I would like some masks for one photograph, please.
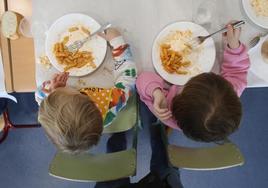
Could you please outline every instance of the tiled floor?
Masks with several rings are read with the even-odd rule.
[[[239,146],[245,156],[246,162],[244,166],[225,170],[213,171],[193,171],[181,170],[182,181],[185,187],[190,188],[259,188],[268,187],[268,181],[267,177],[268,171],[268,149],[267,145],[268,141],[268,89],[249,89],[243,94],[242,99],[244,107],[244,117],[240,130],[232,136],[232,140]],[[94,183],[78,183],[60,180],[48,175],[48,166],[50,161],[55,153],[55,149],[47,139],[41,127],[34,129],[29,129],[11,130],[6,141],[0,145],[0,188],[69,188],[73,187],[77,188],[94,187]],[[37,107],[33,101],[33,94],[21,94],[16,96],[20,102],[18,105],[13,104],[9,104],[14,122],[23,123],[31,123],[35,120]],[[137,180],[148,173],[150,155],[149,151],[148,136],[148,132],[145,128],[139,135],[138,158],[138,171],[137,176],[133,178],[133,182]],[[172,141],[183,144],[192,145],[196,144],[177,134],[172,134]],[[103,150],[107,137],[105,137],[97,150]]]

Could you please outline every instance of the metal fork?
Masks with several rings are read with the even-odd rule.
[[[68,50],[68,51],[73,52],[75,52],[79,50],[91,37],[100,32],[102,32],[111,27],[111,24],[109,23],[107,23],[105,24],[97,30],[91,34],[87,37],[81,40],[78,40],[67,46]]]
[[[250,47],[248,48],[253,48],[254,47],[259,43],[260,39],[268,34],[268,33],[263,33],[265,34],[260,34],[256,36],[252,39],[250,41],[248,46]]]
[[[220,32],[223,33],[227,32],[228,28],[227,30],[227,27],[225,27],[213,33],[206,36],[199,36],[192,39],[188,42],[186,43],[193,48],[195,48],[199,46],[201,44],[207,39],[216,34]],[[238,21],[231,24],[235,30],[236,29],[238,28],[242,25],[245,24],[245,21],[241,20],[242,21]]]

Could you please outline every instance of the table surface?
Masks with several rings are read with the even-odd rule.
[[[154,71],[151,56],[151,50],[154,39],[159,32],[168,24],[177,21],[193,21],[196,14],[197,7],[206,0],[115,0],[100,0],[96,1],[80,0],[60,0],[56,1],[52,0],[40,0],[38,1],[33,1],[33,10],[32,23],[43,24],[44,32],[48,29],[51,24],[58,18],[66,14],[78,12],[89,15],[102,24],[108,21],[120,29],[124,36],[126,41],[130,44],[134,58],[140,72],[146,70]],[[208,31],[211,32],[223,26],[231,20],[239,20],[243,19],[248,22],[243,28],[241,37],[241,41],[247,44],[249,40],[258,34],[266,31],[258,27],[249,21],[245,15],[241,4],[241,0],[228,0],[222,1],[216,0],[217,2],[211,23],[205,26]],[[69,79],[68,84],[75,87],[80,88],[85,84],[89,86],[109,87],[113,85],[112,67],[112,60],[109,51],[103,64],[98,70],[91,74],[81,78],[77,78],[73,77]],[[38,36],[34,36],[36,60],[36,77],[37,85],[50,78],[56,71],[53,67],[48,69],[38,62],[39,56],[45,54],[45,34],[38,34]],[[213,71],[217,72],[222,58],[223,48],[221,37],[222,36],[218,35],[214,37],[217,51],[217,56]],[[261,87],[268,86],[268,83],[259,78],[251,72],[249,72],[248,79],[248,83],[249,87]]]

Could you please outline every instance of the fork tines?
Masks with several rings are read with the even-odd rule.
[[[186,44],[192,47],[193,48],[195,48],[199,46],[200,44],[200,42],[198,38],[196,36],[194,39],[193,37],[190,41],[189,40]]]

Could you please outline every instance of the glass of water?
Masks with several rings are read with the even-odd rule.
[[[216,9],[217,9],[216,2],[218,0],[193,0],[193,11],[192,18],[193,22],[194,22],[205,27],[207,29],[213,29],[211,28],[215,21],[217,21],[218,16],[217,18]]]
[[[27,18],[25,17],[22,19],[21,20],[19,24],[19,30],[21,34],[25,37],[30,38],[32,38],[31,27],[31,18]]]
[[[20,33],[25,37],[30,38],[43,38],[45,37],[45,33],[47,30],[47,25],[44,23],[32,20],[31,16],[26,18],[24,18],[20,21],[19,28]]]

